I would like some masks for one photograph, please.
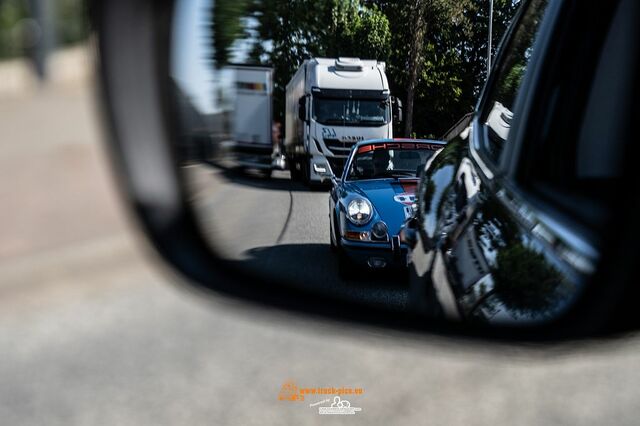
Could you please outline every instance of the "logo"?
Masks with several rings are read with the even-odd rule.
[[[299,387],[294,381],[289,379],[282,384],[278,396],[278,400],[293,403],[305,402],[305,397],[318,398],[325,397],[326,399],[313,403],[309,404],[309,408],[318,406],[318,413],[322,415],[341,414],[351,415],[363,410],[359,407],[352,407],[350,401],[341,398],[344,396],[350,397],[357,397],[364,394],[364,389],[360,387]]]
[[[346,135],[348,136],[342,136],[341,139],[342,142],[358,142],[364,140],[364,136],[352,136]]]
[[[398,142],[390,142],[388,143],[380,143],[363,145],[358,149],[358,153],[363,153],[371,151],[380,150],[402,150],[406,149],[415,150],[423,150],[423,149],[435,151],[442,149],[444,145],[432,144],[425,143],[419,142],[414,143]]]
[[[349,401],[341,399],[340,396],[335,396],[330,406],[322,406],[318,407],[318,414],[323,415],[354,415],[358,412],[362,411],[362,408],[358,407],[352,407]],[[324,403],[328,403],[332,400],[327,399],[314,404],[310,404],[311,407]]]
[[[322,130],[322,134],[323,138],[336,138],[337,135],[335,129],[331,128],[323,127]]]
[[[406,206],[410,206],[414,204],[416,201],[416,197],[414,193],[402,193],[394,196],[394,201],[395,201],[402,204]]]
[[[277,398],[281,401],[285,400],[290,401],[295,401],[304,400],[304,396],[300,394],[297,386],[294,381],[289,380],[282,384],[280,391]]]

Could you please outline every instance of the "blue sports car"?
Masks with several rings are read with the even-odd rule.
[[[443,148],[446,142],[430,140],[402,139],[378,139],[359,142],[352,149],[346,163],[342,176],[333,178],[329,201],[330,207],[330,231],[331,247],[338,255],[341,275],[348,277],[360,267],[375,269],[398,267],[406,267],[406,245],[400,241],[399,233],[405,220],[412,215],[418,178],[436,152]]]

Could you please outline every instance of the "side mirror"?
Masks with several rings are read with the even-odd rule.
[[[368,128],[332,129],[328,141],[336,157],[346,157],[351,137],[380,150],[418,151],[419,142],[434,153],[427,159],[428,175],[418,184],[412,169],[416,155],[406,155],[408,169],[391,182],[358,176],[346,185],[328,169],[340,160],[315,158],[308,151],[312,138],[297,117],[308,123],[312,117],[311,96],[274,89],[271,66],[237,65],[244,78],[231,78],[225,47],[233,47],[218,24],[210,50],[216,57],[191,56],[188,68],[177,55],[203,40],[190,29],[207,27],[217,12],[222,21],[233,0],[219,0],[193,14],[180,12],[181,20],[173,16],[173,3],[186,8],[195,2],[97,1],[94,12],[103,100],[114,160],[132,210],[157,252],[181,272],[203,297],[226,297],[326,318],[417,331],[456,332],[519,339],[530,337],[545,339],[580,337],[591,332],[604,332],[606,323],[636,328],[635,245],[640,237],[640,222],[627,205],[600,205],[600,198],[586,198],[616,220],[611,223],[574,222],[560,208],[580,194],[553,194],[558,205],[547,206],[502,179],[484,179],[483,165],[469,140],[454,137],[448,150],[444,141],[426,140],[399,144],[370,142]],[[277,120],[284,120],[284,139],[281,148],[289,170],[278,170],[272,162],[272,128]],[[387,115],[403,121],[402,101],[385,95]],[[528,100],[533,112],[548,109],[545,90]],[[464,223],[456,222],[462,208],[455,203],[474,197],[474,205]],[[221,155],[202,159],[198,149],[209,144],[204,135],[211,138]],[[346,70],[349,91],[357,95],[361,73]],[[629,107],[619,134],[627,141],[633,141]],[[521,117],[527,128],[546,125],[538,113]],[[589,75],[575,93],[592,104]],[[625,184],[637,176],[627,163],[619,175]],[[330,198],[318,184],[322,177],[336,185]],[[508,111],[495,109],[495,123],[509,123]],[[548,70],[544,60],[528,80],[535,81]],[[231,95],[240,91],[251,101],[236,104]],[[245,14],[233,23],[253,20],[253,5]],[[555,16],[543,20],[549,23],[549,36],[555,32]],[[410,204],[412,192],[421,208],[416,214]],[[627,97],[612,95],[615,101],[631,102],[631,86]],[[202,72],[203,80],[191,81],[193,68]],[[300,79],[309,63],[300,55]],[[479,110],[473,114],[474,128],[480,123]],[[533,57],[545,58],[547,54],[534,49]],[[239,118],[246,124],[246,132],[239,132]],[[427,308],[410,312],[414,302]],[[465,139],[485,137],[479,130]],[[611,44],[626,53],[627,44]],[[585,173],[601,172],[585,164]],[[192,36],[172,39],[172,35],[187,33]],[[259,133],[267,136],[258,141],[251,136]],[[608,126],[619,125],[617,121],[602,121]],[[553,221],[557,210],[563,221]],[[587,12],[594,6],[579,5]]]
[[[393,118],[394,122],[399,123],[403,122],[403,117],[402,102],[399,98],[395,97],[391,97],[392,111]]]
[[[304,96],[299,99],[298,104],[298,115],[299,119],[305,122],[309,121],[308,120],[307,118],[306,97]]]
[[[327,176],[322,176],[320,181],[321,181],[322,184],[327,183],[325,182],[330,181],[332,186],[335,186],[334,181],[334,176],[332,175],[325,175]]]

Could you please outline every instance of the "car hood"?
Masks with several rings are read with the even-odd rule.
[[[406,212],[410,211],[411,205],[415,200],[415,193],[418,179],[404,179],[400,180],[388,179],[382,180],[366,180],[349,182],[345,185],[345,189],[349,192],[358,194],[363,197],[367,198],[372,204],[380,219],[384,221],[387,225],[391,235],[397,235],[406,218]]]

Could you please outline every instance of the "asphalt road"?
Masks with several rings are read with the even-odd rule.
[[[405,276],[392,272],[384,273],[361,270],[359,280],[342,280],[338,272],[337,258],[330,249],[329,236],[329,197],[327,188],[311,190],[300,183],[291,181],[288,171],[276,171],[270,179],[265,179],[254,173],[232,167],[223,161],[215,166],[205,163],[192,164],[183,168],[189,177],[193,194],[192,201],[201,221],[202,228],[213,245],[243,270],[249,270],[259,275],[324,294],[384,307],[394,311],[406,309],[408,293],[408,284]]]
[[[570,344],[552,348],[496,346],[480,342],[471,343],[435,336],[417,336],[306,318],[190,291],[189,284],[162,265],[140,236],[119,200],[102,145],[89,82],[81,82],[0,96],[0,276],[0,423],[8,425],[95,425],[328,424],[565,425],[637,424],[640,413],[640,339],[636,334],[613,342]],[[293,402],[277,400],[282,384],[291,379],[300,387],[362,387],[365,394],[347,399],[362,411],[352,416],[319,416],[317,408],[308,405],[325,397]],[[302,192],[293,197],[323,198],[324,194]],[[289,192],[284,190],[281,198],[286,212]],[[273,242],[266,238],[255,247],[269,247]],[[282,222],[273,225],[276,237],[282,231]],[[302,233],[291,244],[306,242]]]

